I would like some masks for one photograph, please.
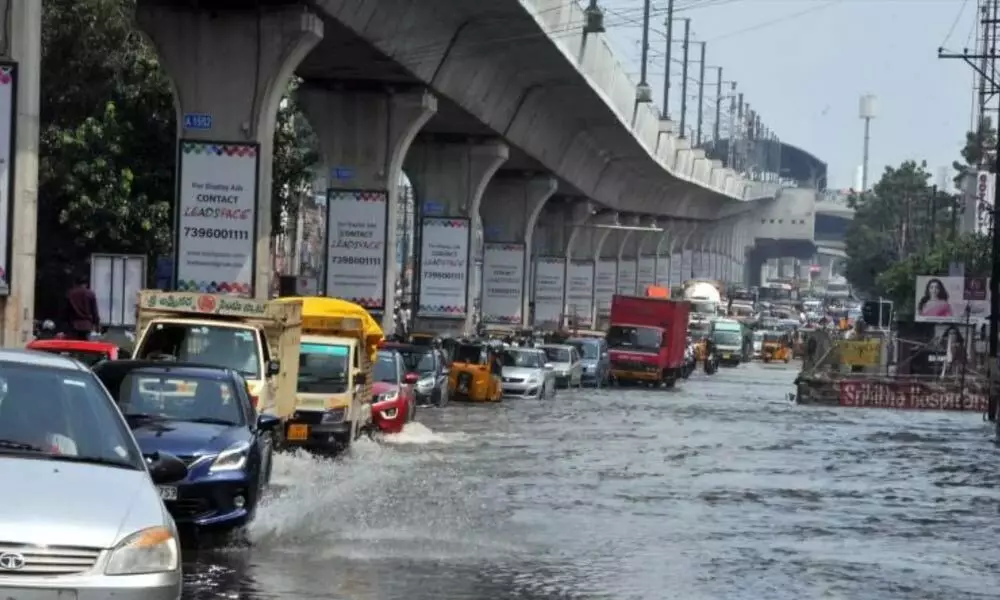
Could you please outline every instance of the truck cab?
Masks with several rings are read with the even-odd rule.
[[[372,360],[383,337],[381,329],[363,307],[341,299],[320,297],[281,298],[277,302],[302,302],[302,333],[298,352],[298,371],[293,410],[286,423],[285,448],[302,448],[324,454],[333,454],[345,450],[372,426]]]
[[[606,339],[610,357],[611,374],[615,382],[622,384],[642,383],[672,387],[683,375],[687,345],[687,325],[690,307],[687,302],[660,298],[623,296],[615,295],[612,299],[610,325]]]
[[[724,365],[737,366],[744,360],[746,351],[744,335],[744,325],[735,319],[719,318],[712,323],[711,337],[719,357],[719,362]]]
[[[293,393],[298,364],[294,354],[301,331],[301,305],[278,306],[274,303],[219,295],[148,290],[140,292],[137,319],[138,336],[134,354],[137,359],[160,359],[230,368],[240,373],[246,381],[251,400],[258,413],[271,414],[282,418],[291,412]]]

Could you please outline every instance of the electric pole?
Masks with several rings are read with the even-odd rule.
[[[997,433],[1000,437],[1000,419],[997,418],[1000,406],[1000,365],[998,365],[998,339],[1000,332],[1000,227],[1000,219],[994,217],[990,226],[992,238],[991,257],[991,268],[989,288],[990,299],[988,361],[987,370],[989,374],[989,406],[988,417],[997,424]],[[988,0],[989,8],[984,8],[981,21],[984,26],[984,38],[981,50],[971,54],[966,48],[962,53],[946,53],[942,47],[938,49],[938,58],[962,59],[980,75],[984,94],[981,100],[982,113],[990,97],[1000,98],[997,79],[993,76],[996,72],[998,55],[996,46],[998,17],[998,0]],[[994,149],[994,172],[1000,175],[1000,146]],[[994,199],[1000,197],[1000,176],[994,176]]]
[[[687,98],[688,80],[689,58],[690,18],[684,19],[685,25],[684,29],[683,52],[682,79],[680,130],[680,138],[686,137],[686,120]]]
[[[720,131],[721,109],[723,97],[722,95],[723,73],[723,67],[717,67],[716,103],[714,126],[713,133],[713,150],[714,152],[720,140]]]

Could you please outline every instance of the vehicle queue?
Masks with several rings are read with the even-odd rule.
[[[0,555],[17,574],[17,585],[42,599],[51,590],[75,590],[77,598],[179,598],[180,589],[180,530],[225,533],[252,521],[270,484],[274,452],[301,449],[330,457],[342,453],[361,437],[399,433],[423,406],[441,408],[454,401],[495,403],[511,397],[549,399],[560,389],[625,385],[670,388],[690,376],[700,362],[708,375],[722,363],[739,364],[729,346],[733,323],[691,312],[691,302],[660,297],[614,297],[610,324],[606,332],[483,331],[476,337],[452,338],[423,334],[388,339],[365,308],[339,299],[312,297],[258,301],[217,295],[149,290],[138,293],[136,336],[107,336],[89,341],[54,339],[32,341],[26,351],[0,350],[0,464],[10,480],[26,482],[14,491],[13,508],[0,518],[7,534]]]

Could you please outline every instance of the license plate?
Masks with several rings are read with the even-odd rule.
[[[731,358],[731,354],[727,354],[729,353],[723,355],[724,360],[725,359],[729,359]]]
[[[290,441],[303,441],[308,439],[309,433],[309,426],[301,424],[293,424],[289,426],[287,436]]]
[[[171,486],[158,486],[159,492],[162,500],[171,501],[177,500],[178,494],[177,487]],[[2,594],[0,594],[0,598],[2,598]],[[2,600],[6,600],[5,598]]]

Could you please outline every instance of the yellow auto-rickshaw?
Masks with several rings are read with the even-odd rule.
[[[449,375],[449,393],[451,399],[475,402],[499,402],[502,397],[502,373],[501,348],[478,342],[459,343],[453,350]]]
[[[790,338],[788,334],[776,331],[769,331],[764,333],[761,354],[763,362],[767,363],[773,361],[783,361],[786,363],[790,362],[792,355]]]

